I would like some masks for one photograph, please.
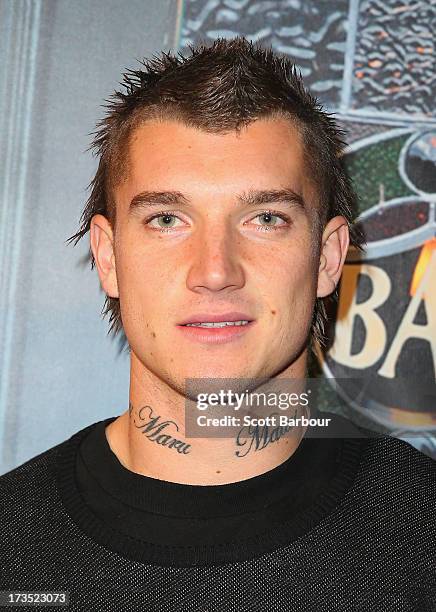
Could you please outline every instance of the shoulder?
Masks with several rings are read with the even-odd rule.
[[[69,438],[34,457],[0,477],[0,571],[2,584],[19,587],[30,576],[45,576],[49,566],[51,571],[55,571],[57,561],[60,557],[65,546],[65,538],[73,538],[72,525],[61,498],[59,487],[60,466],[65,457],[69,458],[68,470],[74,470],[75,452],[81,440],[95,424],[76,432]]]
[[[65,441],[32,458],[21,465],[0,477],[0,572],[2,576],[1,583],[10,587],[15,584],[14,579],[23,579],[34,564],[38,565],[38,560],[42,558],[47,534],[51,534],[59,520],[59,508],[55,475],[56,458],[58,450]]]
[[[435,479],[436,475],[436,461],[419,450],[409,442],[390,436],[384,435],[367,440],[367,447],[365,450],[365,457],[370,466],[378,469],[385,473],[394,472],[400,470],[405,478],[410,477],[417,479],[425,478]]]
[[[380,436],[365,441],[358,476],[355,483],[355,494],[363,500],[380,511],[384,510],[387,514],[397,514],[400,510],[409,514],[411,522],[419,529],[419,522],[432,519],[436,502],[436,461],[423,453],[407,442],[390,436]]]
[[[52,520],[56,510],[59,506],[59,498],[57,482],[58,459],[62,452],[71,446],[72,439],[80,440],[96,424],[92,424],[74,434],[69,438],[30,459],[7,473],[0,476],[0,519],[2,526],[0,537],[0,550],[3,538],[10,538],[16,536],[23,537],[27,531],[35,529],[35,525],[41,525],[46,522]]]
[[[314,530],[311,537],[321,553],[330,554],[329,549],[334,541],[338,565],[348,559],[350,563],[360,563],[363,572],[368,568],[368,560],[371,559],[371,571],[378,572],[383,576],[392,575],[392,581],[400,575],[406,576],[409,581],[416,577],[416,585],[422,577],[422,572],[434,564],[434,542],[436,538],[436,522],[434,518],[436,503],[436,462],[406,442],[389,436],[380,436],[375,438],[361,439],[358,466],[351,485],[334,511],[322,525],[321,530]]]
[[[65,441],[37,455],[10,471],[0,476],[0,490],[1,494],[0,498],[4,501],[8,498],[11,500],[17,501],[29,487],[34,488],[38,491],[43,487],[48,484],[51,479],[58,449],[68,441]]]

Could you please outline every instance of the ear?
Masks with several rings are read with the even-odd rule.
[[[92,217],[90,225],[90,240],[91,248],[95,261],[101,285],[106,294],[110,297],[119,298],[118,286],[116,274],[115,257],[113,245],[114,239],[112,228],[107,218],[101,214],[97,214]]]
[[[339,281],[349,246],[349,231],[347,221],[343,216],[336,216],[328,222],[323,232],[320,258],[318,278],[317,297],[324,297],[332,293]]]

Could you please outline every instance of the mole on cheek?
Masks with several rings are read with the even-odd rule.
[[[155,338],[156,338],[156,334],[153,330],[152,332],[152,337]]]
[[[271,314],[275,315],[276,313],[276,311],[275,310],[271,310]]]

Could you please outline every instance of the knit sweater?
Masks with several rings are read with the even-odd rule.
[[[69,592],[69,610],[96,612],[134,611],[159,612],[331,611],[436,612],[436,462],[402,441],[386,436],[370,439],[304,440],[291,458],[271,471],[239,483],[207,487],[166,483],[130,472],[120,464],[108,445],[103,430],[112,418],[83,429],[65,441],[0,477],[0,590]],[[22,609],[43,609],[30,604]]]

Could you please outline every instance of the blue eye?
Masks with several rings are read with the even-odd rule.
[[[267,230],[272,229],[280,228],[287,225],[289,221],[284,215],[280,214],[276,214],[271,211],[265,211],[256,216],[254,219],[258,219],[262,222],[253,224],[258,226],[257,229]]]
[[[145,221],[144,224],[153,228],[154,229],[165,232],[166,231],[174,228],[177,220],[180,221],[179,217],[174,214],[170,212],[162,212],[154,215]]]
[[[157,217],[155,217],[155,219],[160,227],[171,227],[174,225],[176,217],[174,215],[168,214],[164,214],[166,215],[161,215]]]

